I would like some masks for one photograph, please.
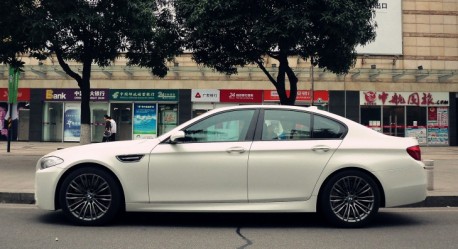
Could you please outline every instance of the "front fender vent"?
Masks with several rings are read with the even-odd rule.
[[[117,159],[122,162],[129,163],[134,162],[138,162],[145,156],[142,154],[133,154],[129,155],[120,155],[116,156]]]

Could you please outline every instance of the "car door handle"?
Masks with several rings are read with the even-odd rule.
[[[226,150],[229,153],[240,153],[240,154],[245,152],[245,148],[241,147],[232,147]]]
[[[330,147],[326,146],[316,146],[312,148],[312,151],[321,151],[326,152],[330,150]]]

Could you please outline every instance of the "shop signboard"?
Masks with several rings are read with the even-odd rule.
[[[449,106],[449,94],[446,92],[391,92],[379,91],[381,92],[373,91],[360,91],[360,105],[371,106]]]
[[[220,102],[225,103],[262,103],[263,95],[263,91],[261,90],[220,90]]]
[[[167,101],[177,102],[179,99],[179,90],[169,90],[147,89],[109,89],[109,99],[115,101],[150,101],[169,102]]]
[[[18,88],[17,95],[17,101],[20,102],[25,102],[30,101],[30,88]],[[8,100],[8,88],[0,88],[0,102],[7,102]]]
[[[198,102],[215,103],[220,102],[220,91],[216,89],[192,89],[191,92],[191,101],[194,102]]]
[[[42,98],[46,101],[81,101],[82,96],[81,95],[81,90],[79,89],[45,89],[43,95],[44,93],[44,98]],[[92,89],[90,92],[90,101],[107,101],[108,99],[108,89]]]
[[[135,103],[134,106],[134,110],[133,133],[133,139],[149,139],[157,137],[157,104],[151,103]]]
[[[329,101],[329,92],[325,90],[314,90],[313,93],[314,103],[328,103]],[[297,93],[296,102],[302,102],[311,103],[311,90],[298,90]],[[278,94],[279,93],[275,90],[265,90],[264,93],[264,101],[267,102],[280,102]],[[286,93],[289,97],[290,93],[290,90],[286,90]]]
[[[64,141],[80,141],[80,128],[81,124],[80,117],[81,117],[80,113],[81,107],[79,103],[66,103],[65,105],[64,116]]]

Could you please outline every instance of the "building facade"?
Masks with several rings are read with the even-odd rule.
[[[354,67],[345,75],[337,75],[318,68],[312,68],[308,62],[296,57],[289,58],[289,62],[299,79],[297,105],[311,105],[313,95],[313,104],[334,113],[344,116],[378,131],[395,136],[412,136],[417,138],[422,145],[457,145],[458,117],[457,101],[458,95],[458,2],[454,0],[382,0],[377,10],[378,26],[376,42],[365,47],[358,48],[358,58]],[[118,123],[118,139],[122,140],[154,137],[197,115],[211,109],[229,105],[279,103],[274,88],[262,71],[255,66],[240,68],[237,75],[227,76],[195,64],[191,58],[191,54],[183,54],[169,64],[170,70],[165,78],[154,77],[147,69],[125,66],[125,61],[121,58],[111,66],[104,68],[93,67],[91,82],[91,96],[92,142],[102,141],[103,115],[110,114]],[[5,139],[6,118],[12,116],[13,140],[30,141],[53,141],[74,142],[79,141],[79,108],[80,93],[76,82],[65,74],[55,60],[37,61],[24,57],[26,65],[19,81],[18,103],[12,106],[7,103],[8,81],[8,65],[0,65],[0,139]],[[275,75],[277,61],[266,57],[265,65]],[[80,65],[71,64],[72,69],[78,72]]]

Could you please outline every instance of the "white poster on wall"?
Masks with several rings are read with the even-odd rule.
[[[81,123],[80,119],[81,115],[80,116],[81,104],[79,103],[65,103],[64,122],[64,141],[80,141],[80,131]]]
[[[379,0],[378,7],[377,5],[375,20],[377,24],[376,33],[376,37],[374,41],[364,46],[358,46],[356,49],[358,54],[398,55],[402,55],[402,43],[403,45],[402,36],[402,0]]]

